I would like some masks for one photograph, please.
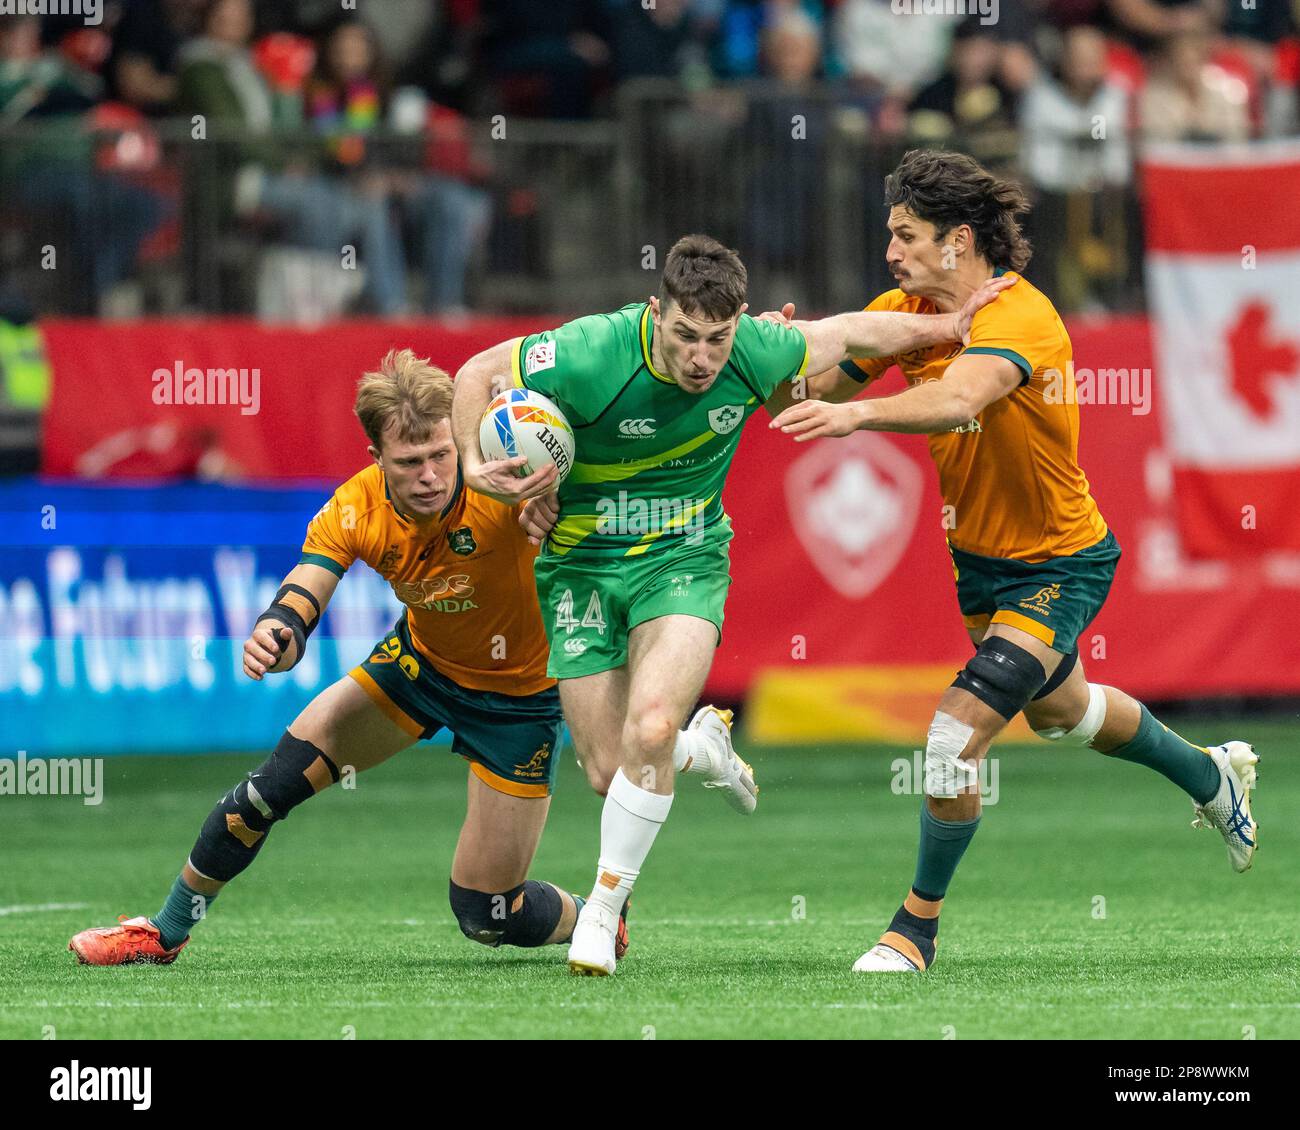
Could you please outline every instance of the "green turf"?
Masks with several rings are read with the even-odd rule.
[[[890,791],[892,750],[750,750],[763,791],[759,814],[746,821],[688,777],[634,895],[633,949],[614,979],[577,979],[566,973],[563,948],[489,951],[461,937],[446,902],[448,866],[463,809],[464,764],[441,748],[417,749],[301,807],[272,837],[255,866],[227,889],[174,967],[82,968],[65,949],[68,936],[81,928],[156,910],[211,803],[257,758],[109,758],[103,806],[86,808],[78,799],[0,797],[0,1038],[40,1038],[51,1025],[58,1037],[490,1037],[890,1037],[1241,1038],[1248,1025],[1260,1039],[1300,1036],[1300,980],[1297,965],[1300,735],[1278,726],[1215,724],[1211,734],[1188,728],[1191,738],[1247,737],[1266,757],[1256,809],[1264,843],[1252,873],[1233,875],[1217,833],[1189,830],[1190,804],[1171,784],[1136,766],[1046,746],[1000,750],[1000,789],[949,893],[937,967],[922,977],[854,977],[849,966],[886,925],[912,875],[918,801]],[[566,765],[533,875],[585,889],[593,878],[600,806],[571,762]]]

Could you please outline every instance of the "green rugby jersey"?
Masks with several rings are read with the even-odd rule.
[[[807,344],[801,331],[741,315],[729,360],[706,393],[690,394],[652,366],[653,319],[648,303],[636,303],[613,313],[581,317],[556,329],[518,339],[511,352],[514,382],[555,400],[573,426],[576,439],[575,465],[560,489],[561,515],[545,546],[548,553],[637,555],[703,537],[730,537],[730,524],[721,502],[722,488],[745,422],[782,382],[804,374],[808,358]]]

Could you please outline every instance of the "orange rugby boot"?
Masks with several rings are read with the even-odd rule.
[[[119,915],[120,926],[88,929],[77,934],[70,940],[68,948],[77,955],[79,963],[106,966],[138,963],[163,965],[172,963],[188,942],[188,938],[170,951],[162,946],[159,929],[143,916],[129,919]]]

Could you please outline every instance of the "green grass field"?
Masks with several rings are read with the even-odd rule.
[[[258,757],[115,758],[107,760],[104,804],[88,808],[77,798],[0,797],[0,1037],[39,1039],[50,1025],[58,1038],[428,1037],[501,1038],[870,1037],[904,1039],[1052,1037],[1241,1039],[1249,1027],[1259,1039],[1300,1037],[1300,985],[1295,944],[1300,918],[1295,811],[1300,804],[1300,734],[1293,726],[1216,724],[1185,729],[1190,738],[1254,740],[1264,757],[1256,808],[1263,846],[1250,874],[1233,875],[1217,833],[1190,830],[1191,803],[1163,779],[1136,766],[1049,747],[1000,748],[1000,789],[949,893],[937,967],[922,977],[867,978],[850,974],[850,965],[886,924],[913,874],[918,799],[890,792],[892,750],[750,748],[762,789],[760,812],[746,821],[688,777],[634,895],[631,951],[614,979],[574,978],[565,969],[563,948],[488,951],[461,937],[446,901],[447,874],[464,802],[464,763],[441,748],[424,746],[306,804],[275,832],[255,866],[226,890],[175,966],[79,968],[65,943],[77,929],[157,909],[208,808]],[[594,874],[600,803],[567,759],[533,875],[586,891]]]

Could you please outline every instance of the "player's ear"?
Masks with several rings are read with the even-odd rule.
[[[737,316],[736,321],[739,321],[739,316],[744,314],[749,309],[749,305],[747,302],[742,304]]]
[[[380,451],[373,444],[368,446],[367,450],[377,464],[382,468],[382,460]]]

